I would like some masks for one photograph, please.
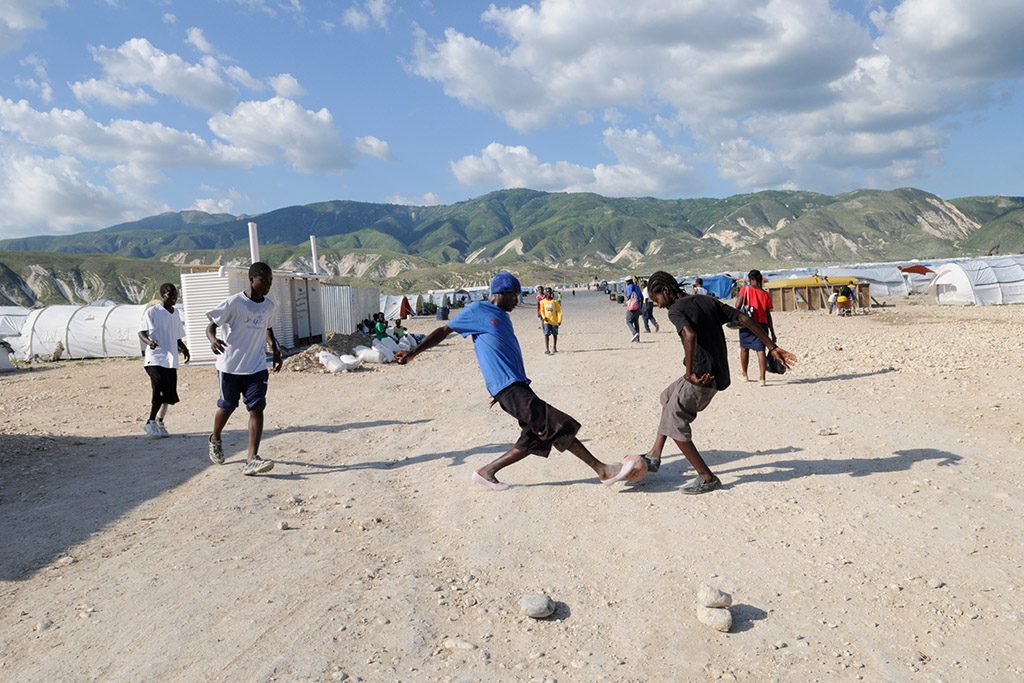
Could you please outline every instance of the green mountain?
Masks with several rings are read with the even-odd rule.
[[[892,191],[860,190],[836,196],[797,191],[766,191],[729,197],[676,200],[610,198],[588,193],[548,193],[525,189],[503,190],[451,205],[423,207],[338,201],[287,207],[251,217],[190,211],[161,214],[91,232],[0,241],[0,303],[82,301],[89,296],[131,301],[151,295],[161,280],[176,279],[175,265],[248,262],[248,221],[258,223],[262,258],[278,268],[310,269],[309,234],[319,238],[320,267],[338,279],[407,291],[483,282],[495,270],[508,267],[532,281],[581,280],[663,268],[688,272],[825,263],[984,254],[997,245],[1003,253],[1024,250],[1024,197],[971,197],[947,201],[918,189],[906,188]]]

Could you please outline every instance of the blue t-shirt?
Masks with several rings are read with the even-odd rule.
[[[489,393],[493,397],[510,385],[517,382],[530,382],[525,373],[520,346],[514,332],[510,316],[507,311],[489,302],[472,302],[456,317],[449,322],[450,329],[464,337],[472,336],[477,359]]]

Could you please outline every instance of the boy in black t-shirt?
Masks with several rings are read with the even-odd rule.
[[[655,441],[646,457],[649,471],[657,471],[666,439],[671,438],[699,475],[683,486],[682,491],[688,494],[700,494],[720,488],[721,482],[711,471],[692,442],[691,424],[699,412],[706,408],[716,393],[730,386],[729,366],[723,326],[729,322],[737,322],[760,338],[770,353],[788,369],[795,361],[796,357],[774,344],[760,327],[750,318],[733,307],[707,296],[699,295],[685,295],[672,275],[661,271],[653,274],[648,283],[649,297],[661,308],[667,308],[669,318],[677,330],[684,347],[684,374],[661,393],[662,412]]]

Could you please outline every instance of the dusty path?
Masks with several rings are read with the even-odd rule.
[[[240,476],[245,420],[235,415],[226,436],[229,464],[217,468],[204,457],[216,376],[209,366],[181,371],[182,404],[167,418],[174,437],[150,442],[140,436],[149,386],[138,362],[69,362],[0,379],[0,680],[281,680],[394,680],[613,681],[700,680],[1020,680],[1024,675],[1024,542],[1024,478],[1019,308],[952,309],[901,302],[898,307],[847,320],[800,314],[779,314],[780,342],[801,356],[799,371],[764,388],[740,382],[718,396],[695,424],[695,440],[726,487],[692,499],[677,492],[688,468],[677,454],[642,485],[607,489],[569,454],[530,459],[506,472],[513,489],[497,495],[468,485],[469,472],[505,449],[518,432],[512,420],[488,403],[469,341],[454,339],[411,364],[337,376],[284,372],[272,379],[263,454],[279,462],[272,475],[253,479]],[[530,307],[513,313],[536,391],[583,422],[582,436],[598,457],[612,461],[647,447],[657,422],[657,394],[679,371],[682,350],[662,314],[662,331],[630,346],[621,308],[596,295],[567,297],[561,354],[547,357]],[[711,631],[693,618],[696,587],[705,580],[734,593],[736,622],[730,635]],[[537,622],[518,614],[519,596],[544,589],[560,604],[553,619]],[[435,321],[421,320],[410,328],[426,333]]]

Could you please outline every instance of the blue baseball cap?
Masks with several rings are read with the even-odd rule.
[[[490,294],[509,293],[519,294],[522,290],[521,285],[518,279],[510,273],[506,272],[499,272],[492,280],[490,286]]]

